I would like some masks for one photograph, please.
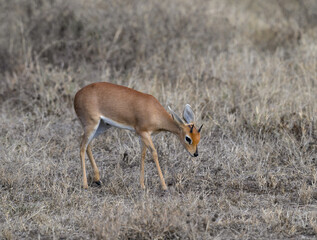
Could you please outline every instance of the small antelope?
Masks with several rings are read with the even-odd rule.
[[[200,132],[203,125],[197,130],[194,124],[194,120],[195,116],[189,104],[185,106],[183,117],[186,123],[174,112],[169,108],[171,116],[162,106],[155,97],[126,87],[105,82],[98,82],[86,86],[76,93],[74,101],[74,105],[75,111],[84,129],[84,132],[80,148],[80,153],[83,175],[83,188],[88,189],[85,165],[85,152],[87,152],[94,174],[93,180],[100,186],[100,174],[92,154],[91,147],[91,141],[112,126],[134,131],[140,136],[142,144],[140,182],[142,189],[145,189],[144,180],[144,164],[147,147],[151,151],[157,168],[163,190],[167,189],[159,164],[157,152],[154,146],[150,134],[162,131],[167,131],[175,134],[191,156],[198,157],[198,144],[200,140]]]

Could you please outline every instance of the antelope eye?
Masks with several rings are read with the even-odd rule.
[[[185,139],[186,142],[188,142],[188,144],[192,144],[192,141],[190,137],[186,136]]]

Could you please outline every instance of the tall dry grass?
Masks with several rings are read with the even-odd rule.
[[[0,237],[6,239],[189,239],[299,239],[315,239],[317,234],[316,191],[317,172],[316,151],[316,71],[317,67],[316,26],[317,6],[315,1],[280,0],[276,1],[211,1],[199,0],[194,3],[188,0],[164,1],[120,1],[2,0],[0,4],[0,162]],[[160,162],[169,190],[166,194],[162,192],[155,167],[148,154],[146,165],[146,191],[141,191],[139,184],[140,147],[138,139],[130,132],[112,129],[94,141],[93,152],[103,180],[101,188],[91,184],[88,190],[81,189],[81,170],[79,158],[79,143],[82,130],[73,110],[73,95],[83,86],[94,81],[107,81],[124,85],[152,94],[165,106],[172,105],[179,114],[186,103],[192,104],[199,123],[204,123],[200,148],[200,157],[194,160],[189,157],[174,137],[168,134],[157,135],[154,139],[159,155]]]

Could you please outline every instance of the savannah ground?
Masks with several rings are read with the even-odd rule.
[[[316,118],[317,114],[317,4],[312,0],[248,1],[162,0],[139,1],[115,0],[106,1],[18,0],[0,0],[0,239],[317,239],[317,144]],[[102,186],[92,184],[92,170],[87,158],[89,190],[82,190],[82,174],[79,155],[79,145],[83,130],[73,111],[73,96],[82,87],[95,81],[106,81],[123,85],[154,95],[166,109],[169,104],[179,115],[187,102],[193,107],[199,125],[203,123],[202,138],[199,146],[200,156],[194,159],[188,155],[175,137],[165,132],[154,136],[161,166],[168,188],[166,194],[162,191],[155,166],[148,152],[146,163],[146,190],[141,190],[139,182],[140,156],[140,140],[131,132],[112,128],[93,142],[93,153],[101,174]]]

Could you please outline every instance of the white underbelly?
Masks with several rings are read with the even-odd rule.
[[[131,130],[133,131],[135,129],[131,126],[122,124],[115,121],[109,118],[103,116],[99,117],[103,120],[103,122],[112,126],[119,128]]]

